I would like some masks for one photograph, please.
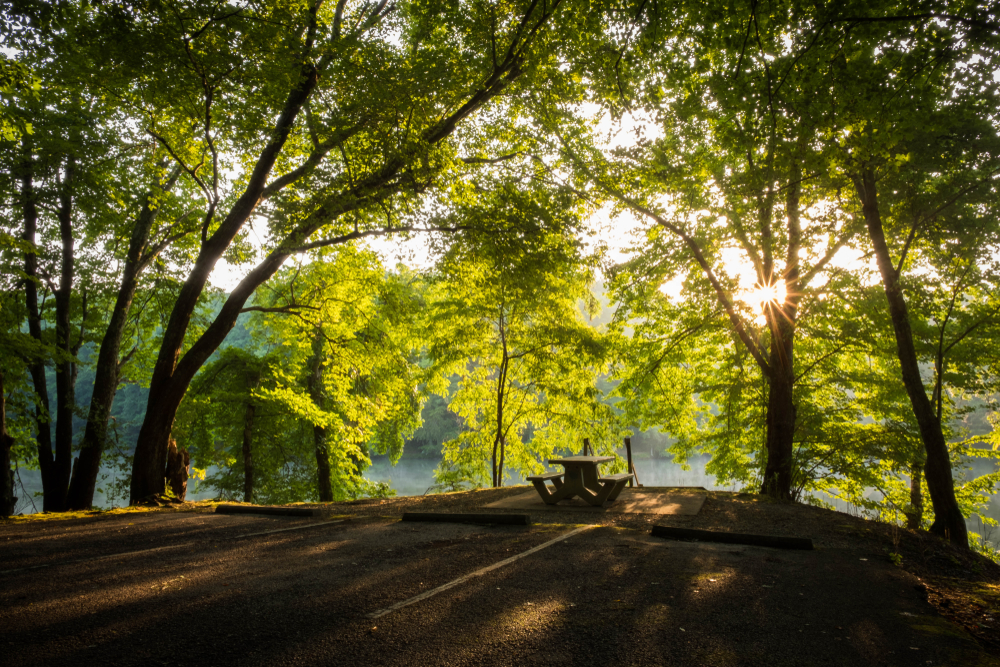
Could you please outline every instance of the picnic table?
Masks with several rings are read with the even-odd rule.
[[[633,476],[629,473],[625,473],[603,476],[599,473],[599,464],[614,460],[612,456],[571,456],[547,461],[551,465],[562,465],[565,473],[554,472],[528,477],[543,500],[546,504],[553,505],[564,499],[579,497],[592,506],[605,506],[616,499],[624,487]],[[546,482],[551,481],[555,488],[551,491]]]

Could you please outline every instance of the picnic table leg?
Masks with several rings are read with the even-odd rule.
[[[602,487],[602,484],[599,479],[599,468],[597,464],[576,468],[582,472],[582,485],[596,493],[599,493]]]
[[[616,500],[626,485],[631,483],[631,478],[615,481],[615,487],[610,494],[607,499],[610,502]]]
[[[555,492],[550,492],[542,480],[533,481],[535,487],[545,504],[553,505],[566,498],[569,498],[579,494],[581,490],[585,490],[582,476],[578,470],[567,468],[565,475],[565,479],[558,481]]]
[[[612,499],[611,496],[616,490],[620,493],[620,487],[624,487],[624,480],[599,483],[601,489],[596,493],[586,488],[581,489],[577,494],[586,501],[589,505],[603,507]]]
[[[550,500],[554,493],[550,492],[544,480],[533,480],[532,483],[544,503],[549,504],[554,504],[555,501]]]

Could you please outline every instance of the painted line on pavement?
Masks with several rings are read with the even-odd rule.
[[[471,579],[512,563],[534,553],[596,526],[592,525],[580,527],[546,542],[504,560],[495,563],[458,578],[443,585],[380,610],[367,614],[368,618],[375,619],[402,608],[431,597],[461,584]]]
[[[230,539],[239,539],[243,538],[270,534],[288,531],[299,530],[321,526],[343,523],[344,520],[340,520],[319,522],[306,525],[283,528],[240,535]]]

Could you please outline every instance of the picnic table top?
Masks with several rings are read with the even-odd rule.
[[[567,464],[590,463],[597,464],[614,460],[614,456],[569,456],[555,459],[551,459],[547,462],[550,464]]]

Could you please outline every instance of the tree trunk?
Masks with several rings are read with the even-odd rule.
[[[924,473],[935,515],[930,531],[949,540],[956,546],[963,549],[969,549],[966,524],[955,495],[949,452],[940,423],[925,390],[921,376],[908,314],[908,307],[888,248],[880,215],[874,171],[869,168],[854,178],[854,183],[862,203],[864,216],[876,257],[893,326],[902,378],[919,428],[926,453]]]
[[[156,252],[144,256],[153,225],[159,210],[150,206],[154,194],[150,192],[134,224],[116,301],[99,350],[91,402],[79,454],[73,467],[67,501],[68,510],[88,510],[92,505],[103,452],[106,446],[108,423],[119,381],[119,365],[120,349],[130,310],[139,282],[141,272],[155,256]],[[176,170],[159,190],[166,193],[173,186],[180,172]]]
[[[326,429],[321,426],[314,426],[313,429],[315,453],[317,464],[317,485],[319,498],[320,502],[332,502],[334,499],[332,487],[331,471],[328,448],[326,442]]]
[[[318,81],[318,74],[314,66],[304,66],[299,82],[290,93],[276,123],[271,140],[263,150],[253,169],[244,192],[233,205],[229,213],[213,234],[204,240],[192,271],[182,286],[167,324],[151,379],[146,412],[136,447],[130,491],[130,504],[149,496],[162,494],[164,489],[163,470],[168,441],[177,410],[189,384],[197,371],[220,344],[234,324],[243,305],[257,287],[276,272],[288,254],[274,253],[237,286],[237,299],[230,296],[216,320],[182,359],[180,357],[189,323],[200,296],[216,263],[223,255],[261,200],[270,172],[302,107]]]
[[[793,343],[792,335],[785,335],[771,341],[770,361],[772,372],[768,385],[768,399],[766,419],[766,449],[767,457],[761,493],[782,500],[792,500],[793,449],[796,413],[793,397],[793,384],[794,378],[791,367]],[[781,310],[776,305],[773,309],[781,317]],[[780,324],[775,329],[782,330],[786,328]]]
[[[503,434],[504,404],[507,371],[509,362],[506,353],[506,344],[504,344],[504,354],[499,371],[497,383],[496,426],[496,433],[492,449],[492,487],[497,488],[502,486],[503,474],[503,458],[504,438]]]
[[[164,477],[166,485],[172,492],[176,499],[183,502],[186,498],[187,485],[189,477],[190,455],[186,449],[178,449],[175,441],[171,438],[168,444],[168,453]]]
[[[67,495],[71,473],[72,455],[73,419],[76,407],[75,398],[76,365],[75,354],[78,348],[72,344],[71,323],[71,304],[75,275],[75,246],[72,227],[73,199],[73,189],[75,173],[75,161],[71,156],[66,163],[60,195],[60,205],[57,213],[61,246],[60,283],[55,295],[55,346],[61,354],[56,363],[56,403],[55,454],[50,487],[43,489],[49,511],[65,511],[67,507]]]
[[[179,406],[187,387],[198,370],[215,351],[235,324],[244,305],[258,287],[271,277],[293,252],[300,252],[310,236],[325,224],[351,211],[380,202],[404,188],[396,176],[409,164],[403,156],[395,156],[364,180],[352,183],[326,200],[239,283],[227,299],[219,313],[200,338],[181,356],[190,319],[214,265],[222,256],[265,194],[267,178],[301,109],[318,81],[318,71],[306,65],[298,84],[290,93],[276,123],[272,138],[259,157],[244,191],[214,234],[203,242],[195,265],[181,289],[167,324],[151,380],[146,413],[137,442],[130,492],[130,503],[163,491],[162,467],[168,438]],[[459,108],[426,131],[422,137],[426,145],[436,145],[451,135],[462,121],[505,90],[521,73],[520,60],[508,59],[495,68],[484,86],[477,88]],[[370,236],[373,232],[356,231],[339,237],[339,243]]]
[[[36,440],[43,491],[43,511],[58,511],[55,494],[49,494],[48,490],[53,488],[54,465],[52,452],[51,421],[49,410],[49,400],[44,360],[36,357],[28,365],[36,397],[35,414]],[[24,227],[22,238],[35,249],[38,213],[33,178],[34,163],[30,138],[25,134],[22,138],[23,158],[19,168],[21,204]],[[37,287],[37,256],[34,251],[25,252],[25,297],[28,316],[28,333],[39,345],[43,345]]]
[[[330,502],[334,501],[332,486],[329,452],[326,441],[326,428],[315,424],[313,428],[314,445],[317,467],[317,486],[320,502]],[[308,378],[308,388],[312,402],[320,410],[324,410],[322,368],[323,356],[323,338],[321,330],[317,328],[312,344],[312,357],[310,361],[310,374]]]
[[[785,274],[782,278],[785,288],[785,297],[782,303],[765,304],[765,314],[771,335],[769,355],[768,400],[766,419],[766,463],[760,493],[782,500],[793,500],[794,441],[796,414],[794,399],[794,340],[800,289],[799,284],[800,270],[799,253],[801,238],[799,215],[799,170],[794,166],[787,188],[786,208],[788,239]]]
[[[922,522],[923,508],[923,501],[921,489],[921,472],[919,463],[914,463],[911,468],[910,473],[910,503],[911,511],[905,513],[907,521],[907,529],[916,530],[920,528]]]
[[[502,487],[503,485],[505,461],[506,438],[502,436],[500,439],[500,453],[498,471],[498,487]]]
[[[13,437],[7,432],[6,423],[4,374],[0,371],[0,516],[5,517],[13,515],[17,499],[14,495],[14,474],[11,468],[11,449],[13,445]]]
[[[252,433],[255,411],[255,407],[252,402],[248,402],[246,406],[242,446],[242,450],[244,469],[244,502],[251,503],[253,498],[254,476],[254,469],[252,453]]]

